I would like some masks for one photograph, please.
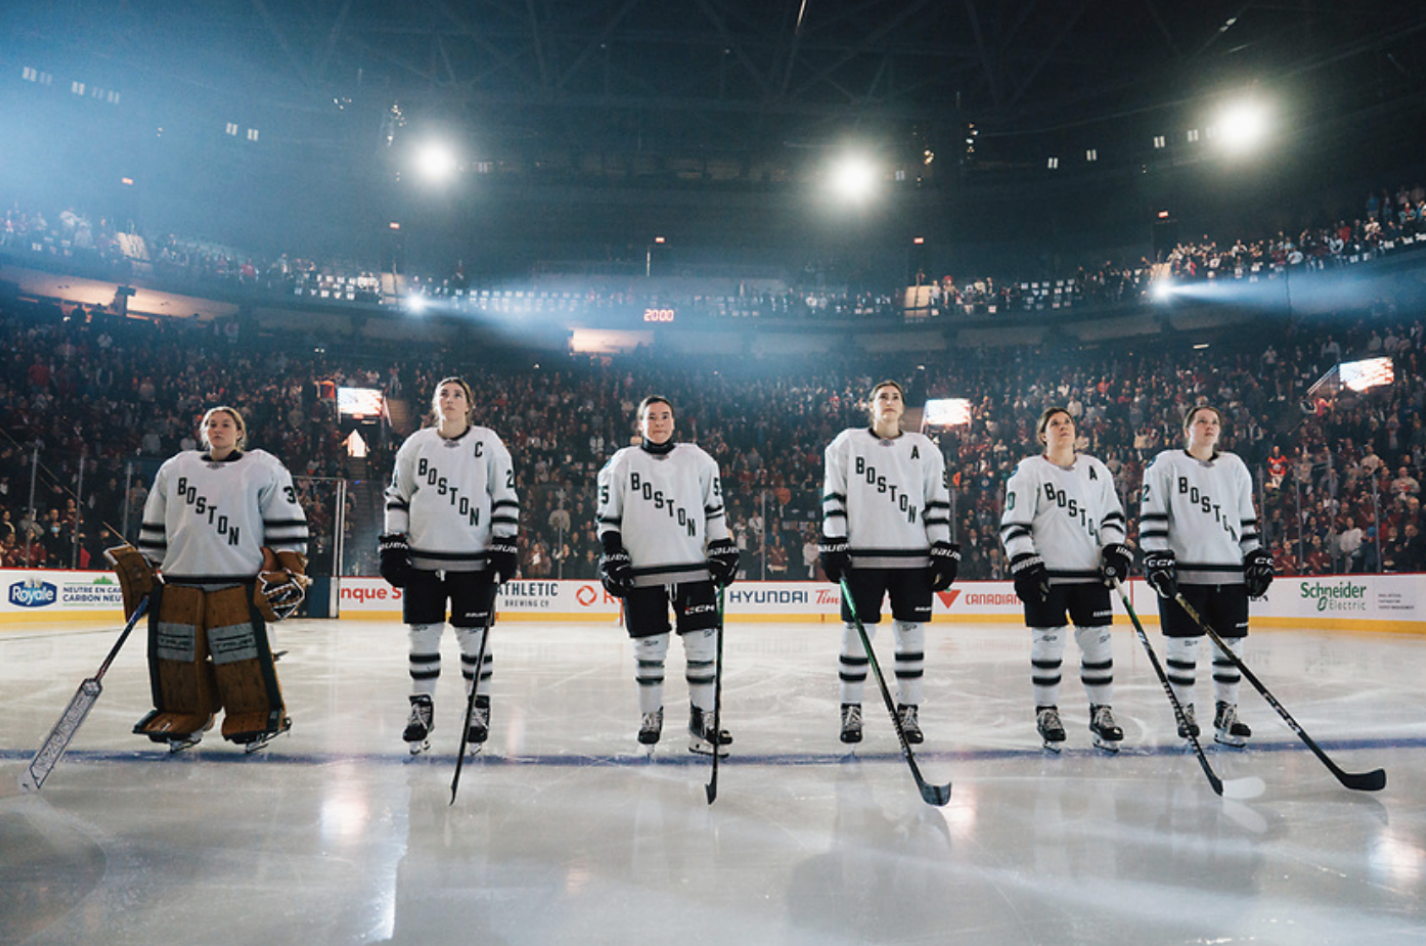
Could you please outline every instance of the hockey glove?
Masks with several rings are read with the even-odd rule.
[[[514,536],[508,537],[492,537],[487,550],[487,562],[494,583],[498,585],[513,579],[518,571],[518,552]]]
[[[600,560],[600,573],[601,581],[606,591],[613,596],[622,598],[627,596],[633,588],[634,575],[630,556],[622,546],[611,548],[607,546]]]
[[[845,537],[831,537],[823,536],[818,545],[819,561],[829,581],[838,583],[851,572],[850,545]]]
[[[927,574],[928,584],[933,592],[943,591],[953,583],[957,576],[961,555],[959,545],[955,543],[934,542],[930,550],[930,564]]]
[[[730,586],[735,580],[740,558],[739,551],[730,539],[715,540],[709,544],[707,566],[713,581],[720,586]]]
[[[306,559],[300,553],[289,551],[275,553],[269,548],[263,547],[263,564],[255,582],[253,600],[260,613],[269,621],[277,622],[293,616],[305,598],[305,590],[312,580],[305,575]]]
[[[1144,557],[1145,578],[1147,582],[1162,598],[1173,599],[1178,593],[1175,558],[1174,553],[1168,549],[1163,551],[1147,552]]]
[[[1026,553],[1017,557],[1011,564],[1011,570],[1016,595],[1027,604],[1040,604],[1047,600],[1050,593],[1050,584],[1048,571],[1041,557],[1033,553]]]
[[[1132,550],[1126,545],[1122,543],[1111,543],[1104,546],[1101,551],[1101,561],[1100,570],[1105,586],[1113,587],[1115,582],[1123,582],[1129,579],[1133,559]]]
[[[113,566],[120,583],[126,619],[132,615],[142,600],[148,597],[159,580],[153,567],[144,556],[131,545],[126,543],[106,550],[104,554]]]
[[[1263,596],[1267,591],[1274,578],[1274,568],[1271,554],[1260,548],[1247,553],[1244,560],[1246,589],[1249,596],[1255,598]]]
[[[413,570],[407,536],[401,533],[388,533],[379,536],[380,572],[383,578],[395,588],[404,588],[410,579]]]

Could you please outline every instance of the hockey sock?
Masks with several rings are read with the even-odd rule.
[[[1113,650],[1110,626],[1092,626],[1075,629],[1075,637],[1081,652],[1080,676],[1091,705],[1110,705],[1113,701]]]
[[[897,620],[893,625],[895,640],[894,671],[898,686],[898,703],[919,706],[922,701],[923,691],[925,625],[918,622],[905,622]]]
[[[441,660],[439,646],[444,627],[444,623],[408,625],[409,639],[409,674],[411,678],[413,695],[434,696],[439,675]]]
[[[462,674],[465,681],[467,695],[475,676],[476,668],[475,664],[480,655],[481,644],[485,634],[485,627],[459,627],[454,630],[461,649]],[[493,671],[493,654],[487,644],[479,674],[478,694],[485,695],[490,692],[490,682]]]
[[[1196,680],[1196,670],[1197,652],[1201,637],[1180,638],[1172,637],[1166,639],[1166,653],[1167,675],[1175,696],[1181,704],[1188,705],[1193,703],[1193,693]]]
[[[1031,656],[1032,672],[1032,687],[1035,706],[1057,706],[1061,680],[1062,657],[1066,644],[1065,627],[1049,628],[1031,628],[1032,640]]]
[[[861,703],[864,686],[868,671],[869,661],[859,633],[854,624],[846,624],[844,630],[839,660],[840,698],[841,703]],[[865,627],[868,641],[874,639],[875,625]]]
[[[636,662],[635,678],[639,689],[639,707],[641,713],[651,713],[663,708],[664,665],[669,645],[669,633],[665,632],[654,636],[635,639],[634,643]]]
[[[1215,643],[1213,647],[1213,677],[1215,685],[1215,700],[1236,706],[1238,701],[1241,677],[1239,670]],[[1241,657],[1245,638],[1237,638],[1224,638],[1224,642],[1234,655]]]
[[[691,704],[708,713],[712,712],[713,708],[717,629],[691,631],[682,635],[686,659],[686,680]]]

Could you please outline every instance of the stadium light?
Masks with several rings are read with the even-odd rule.
[[[1150,290],[1150,295],[1152,300],[1159,303],[1165,303],[1170,299],[1174,292],[1174,288],[1172,282],[1166,278],[1153,281]]]
[[[1245,99],[1229,103],[1217,117],[1217,136],[1223,149],[1232,154],[1247,153],[1257,148],[1267,136],[1269,123],[1267,110],[1259,101]]]
[[[854,202],[862,202],[870,198],[875,191],[879,175],[879,170],[876,164],[865,155],[852,153],[844,155],[835,161],[831,171],[830,183],[834,192],[845,199]]]
[[[427,298],[422,294],[418,293],[414,293],[407,296],[405,300],[407,310],[413,314],[418,315],[423,314],[427,307]]]
[[[447,145],[441,142],[428,142],[417,148],[415,156],[416,168],[423,177],[432,182],[441,182],[453,176],[457,168],[457,160],[454,151]]]

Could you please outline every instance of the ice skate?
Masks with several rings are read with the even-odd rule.
[[[1182,704],[1183,722],[1179,724],[1178,732],[1179,738],[1197,738],[1200,734],[1200,728],[1196,722],[1193,704]]]
[[[410,715],[402,738],[408,745],[410,753],[414,756],[430,748],[429,735],[433,728],[433,699],[426,695],[414,695],[409,698],[411,704]]]
[[[897,714],[901,723],[902,731],[908,744],[917,745],[924,742],[924,735],[919,724],[917,706],[908,704],[897,704]]]
[[[192,733],[168,736],[165,741],[170,755],[177,755],[199,744],[204,736],[202,730]]]
[[[1216,742],[1240,749],[1246,745],[1247,738],[1252,735],[1250,727],[1238,718],[1236,705],[1220,701],[1216,705],[1214,725]]]
[[[486,695],[477,695],[471,710],[467,734],[467,751],[473,754],[481,750],[489,735],[490,709],[490,697]]]
[[[1096,747],[1112,752],[1117,752],[1123,739],[1123,729],[1118,726],[1110,706],[1106,705],[1091,705],[1090,710],[1091,719],[1089,727],[1093,735],[1093,742]]]
[[[847,744],[855,744],[861,742],[863,729],[862,722],[862,709],[861,704],[853,703],[842,703],[841,708],[841,724],[840,741]]]
[[[245,741],[233,740],[243,745],[245,754],[252,754],[266,747],[278,736],[289,731],[292,723],[290,717],[284,717],[278,729],[269,732],[257,733]]]
[[[1061,744],[1066,740],[1067,735],[1056,706],[1050,705],[1036,707],[1036,728],[1042,739],[1045,749],[1058,753],[1061,749]]]
[[[642,715],[637,741],[651,752],[660,739],[663,722],[663,710],[660,708]]]
[[[713,714],[695,706],[690,708],[689,732],[690,738],[689,751],[699,754],[709,755],[713,753],[715,740],[718,747],[719,758],[725,758],[729,755],[722,747],[731,744],[733,740],[727,730],[719,730],[715,735],[713,727]]]

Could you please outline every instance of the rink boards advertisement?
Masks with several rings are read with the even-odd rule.
[[[1254,626],[1426,632],[1426,575],[1278,577],[1266,597],[1253,600],[1251,611]],[[0,570],[1,610],[6,623],[93,618],[112,620],[122,616],[122,596],[116,577],[109,572]],[[521,580],[504,584],[497,608],[502,619],[513,621],[618,621],[621,603],[594,580]],[[725,617],[728,622],[839,622],[837,588],[826,583],[739,581],[726,590]],[[1023,624],[1023,612],[1011,582],[967,581],[933,595],[933,621]],[[379,578],[353,577],[340,579],[339,615],[348,619],[400,620],[402,592]],[[1140,579],[1130,582],[1131,601],[1144,624],[1158,624],[1156,597]],[[1121,603],[1115,602],[1116,623],[1128,624]]]

